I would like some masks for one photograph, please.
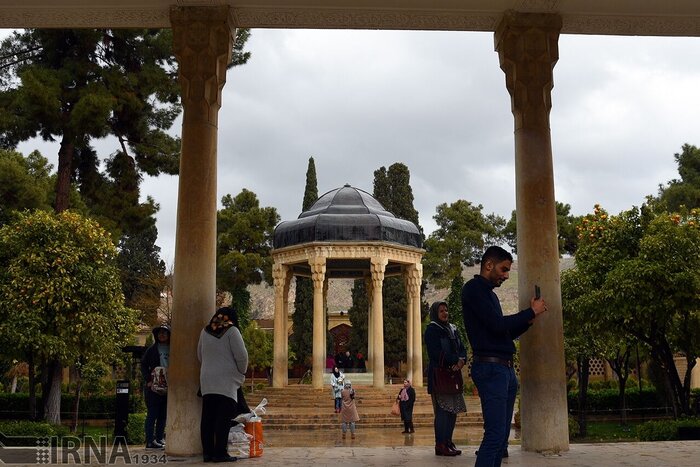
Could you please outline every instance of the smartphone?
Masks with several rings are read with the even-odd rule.
[[[541,297],[541,291],[539,286],[537,285],[535,285],[535,299],[540,299]]]

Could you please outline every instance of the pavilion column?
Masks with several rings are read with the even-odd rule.
[[[405,267],[403,273],[403,277],[405,285],[407,306],[406,313],[406,359],[407,365],[406,378],[413,382],[414,355],[413,338],[413,327],[414,323],[413,316],[413,294],[411,293],[410,272],[410,267]]]
[[[329,279],[326,275],[324,282],[323,289],[323,329],[324,327],[323,336],[323,368],[325,373],[326,359],[328,352],[328,346],[327,342],[328,338],[328,307],[328,299]]]
[[[373,346],[374,350],[373,359],[373,387],[384,388],[384,345],[383,322],[383,304],[382,293],[385,270],[388,263],[388,259],[380,256],[371,258],[372,302],[372,322]]]
[[[422,332],[420,293],[422,278],[422,263],[417,263],[410,268],[410,293],[412,297],[412,301],[413,309],[411,315],[413,322],[412,328],[413,334],[412,345],[413,343],[413,378],[412,385],[416,387],[423,387]]]
[[[326,268],[326,258],[323,256],[316,256],[309,260],[312,272],[313,290],[313,336],[312,359],[312,384],[313,388],[319,389],[323,387],[323,371],[325,362],[324,332],[325,328],[324,297],[323,297]]]
[[[367,316],[368,322],[368,336],[367,341],[368,345],[366,363],[367,369],[371,371],[373,368],[373,358],[374,354],[373,343],[372,310],[372,281],[371,276],[365,276],[364,281],[365,285],[365,289],[367,297],[369,297],[368,302],[368,312]]]
[[[511,11],[506,13],[495,34],[495,43],[510,95],[515,124],[515,150],[519,304],[521,309],[529,307],[535,284],[540,286],[549,311],[536,320],[532,328],[520,339],[522,447],[525,451],[560,452],[569,449],[562,315],[553,168],[549,117],[553,84],[553,68],[558,58],[558,39],[562,23],[561,16],[554,14],[516,13]]]
[[[193,424],[193,418],[198,419],[201,408],[201,401],[196,395],[199,384],[199,364],[196,351],[200,331],[215,310],[216,284],[215,272],[216,264],[217,146],[218,114],[221,104],[221,92],[225,82],[227,66],[231,57],[234,32],[229,6],[221,7],[174,7],[170,10],[173,33],[173,48],[179,64],[179,78],[184,112],[183,116],[178,198],[174,277],[174,294],[170,353],[167,428],[168,441],[166,451],[170,455],[194,455],[202,452],[198,422]]]
[[[285,296],[285,291],[288,291],[288,273],[289,267],[277,262],[273,264],[274,294],[275,297],[274,310],[273,377],[273,387],[278,388],[287,386],[288,351],[287,334],[287,315],[286,311],[287,300]]]

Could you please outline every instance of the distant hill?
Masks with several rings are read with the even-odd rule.
[[[248,287],[251,294],[251,314],[253,319],[273,319],[274,311],[274,289],[263,282],[263,284]],[[328,295],[328,306],[330,312],[347,311],[352,304],[351,290],[353,279],[335,279],[330,281]],[[510,277],[501,287],[494,290],[501,300],[504,313],[510,314],[518,311],[518,270],[517,261],[515,261],[511,270]],[[445,300],[449,293],[449,289],[438,289],[428,286],[424,299],[429,303],[438,300]],[[466,281],[478,273],[479,265],[463,269],[463,275]],[[562,258],[560,262],[560,269],[565,270],[574,266],[573,258]],[[294,300],[295,280],[290,287],[290,314],[294,309]]]

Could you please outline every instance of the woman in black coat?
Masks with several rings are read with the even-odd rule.
[[[455,456],[461,454],[452,441],[452,437],[456,422],[457,413],[466,412],[466,405],[462,394],[438,394],[435,389],[434,368],[439,367],[460,372],[466,361],[466,350],[454,325],[449,322],[449,315],[446,302],[439,301],[432,304],[430,311],[430,322],[425,331],[424,340],[427,350],[429,359],[428,374],[428,392],[431,396],[435,417],[434,423],[435,435],[435,454],[439,456]]]
[[[404,430],[402,433],[406,434],[415,432],[412,420],[413,410],[416,397],[415,389],[412,387],[411,382],[406,378],[403,383],[403,387],[396,398],[399,403],[401,418],[404,423]]]

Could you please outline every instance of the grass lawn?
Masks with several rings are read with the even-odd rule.
[[[615,421],[598,421],[594,422],[588,422],[587,429],[588,432],[586,437],[578,437],[572,440],[573,443],[588,443],[611,442],[631,442],[638,441],[636,434],[636,426],[639,422],[630,422],[624,426]]]

